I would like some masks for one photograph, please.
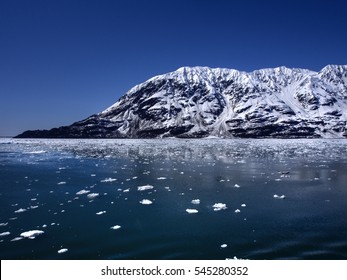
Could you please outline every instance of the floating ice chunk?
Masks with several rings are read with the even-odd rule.
[[[58,249],[57,253],[60,254],[68,252],[68,249],[67,248],[63,248],[59,250]]]
[[[23,237],[16,237],[12,239],[11,242],[18,241],[23,239]]]
[[[236,184],[233,186],[236,188],[240,188],[240,185]]]
[[[198,213],[198,210],[196,209],[188,209],[190,208],[186,209],[186,212],[190,214],[194,214]]]
[[[273,196],[275,199],[284,199],[285,197],[285,195],[280,195],[280,196],[276,194]]]
[[[143,191],[152,189],[155,187],[151,185],[145,185],[143,186],[138,186],[137,190],[139,191]]]
[[[13,212],[16,213],[21,213],[27,211],[27,209],[19,208],[21,209],[19,209]]]
[[[113,226],[109,229],[116,230],[121,228],[121,226],[120,225],[116,225],[114,226]]]
[[[99,196],[99,193],[91,193],[86,196],[90,199],[92,199]]]
[[[57,183],[57,185],[63,185],[67,183],[64,181]]]
[[[238,213],[242,212],[241,211],[240,209],[237,209],[233,212]]]
[[[168,178],[164,177],[158,177],[157,180],[166,180]]]
[[[40,206],[34,205],[36,206],[30,206],[31,209],[35,209],[39,207]]]
[[[77,195],[81,195],[86,194],[90,192],[89,190],[85,190],[83,189],[79,191],[75,194]]]
[[[0,226],[7,226],[9,224],[7,223],[0,223]]]
[[[227,209],[226,204],[220,203],[215,203],[213,206],[214,209],[212,210],[216,211],[225,210]]]
[[[97,215],[101,215],[106,213],[106,211],[100,211],[95,214]]]
[[[112,182],[117,181],[117,179],[109,177],[110,178],[106,178],[103,180],[100,181],[104,183],[105,182]]]
[[[129,192],[130,190],[130,188],[123,190],[123,192]]]
[[[37,150],[39,151],[33,151],[27,153],[29,154],[42,154],[47,152],[43,150]]]
[[[223,244],[219,246],[222,248],[227,248],[228,245],[227,244]]]
[[[246,204],[241,204],[241,207],[246,207]]]
[[[9,233],[11,232],[6,231],[8,232],[4,232],[0,233],[0,237],[6,236],[11,234]]]
[[[144,199],[139,202],[144,205],[149,205],[153,203],[151,200],[148,199]]]
[[[38,230],[29,230],[31,231],[27,231],[20,234],[21,237],[32,239],[35,239],[35,237],[44,233],[44,231]]]
[[[200,204],[200,199],[193,199],[191,202],[191,203],[196,205]]]

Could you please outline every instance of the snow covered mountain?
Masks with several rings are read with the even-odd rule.
[[[197,137],[215,136],[220,137],[287,137],[321,137],[325,138],[338,137],[347,137],[347,65],[328,65],[318,72],[302,69],[281,67],[270,69],[257,70],[249,73],[228,69],[201,67],[183,67],[173,72],[154,77],[145,82],[134,87],[120,98],[115,104],[103,111],[71,125],[47,130],[27,131],[16,137],[79,138],[116,138]]]

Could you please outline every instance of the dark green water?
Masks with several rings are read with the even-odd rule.
[[[347,142],[343,140],[225,140],[215,139],[193,140],[24,140],[0,139],[0,259],[223,259],[232,257],[251,259],[347,259]],[[19,239],[21,233],[37,229],[44,232],[33,239],[25,238]],[[226,209],[215,211],[213,206],[217,203],[226,204]],[[140,192],[138,187],[148,185],[154,187]],[[185,209],[194,209],[198,212],[190,215]],[[150,200],[153,204],[142,204],[143,199]],[[93,198],[87,196],[93,193],[99,194]],[[117,225],[122,226],[116,230],[110,228]],[[57,253],[62,249],[69,249],[64,253]],[[199,198],[200,204],[191,203]],[[284,200],[275,197],[285,195]],[[76,194],[84,189],[85,194]]]

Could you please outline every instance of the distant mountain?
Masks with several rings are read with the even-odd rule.
[[[71,125],[47,130],[27,131],[17,136],[23,138],[146,138],[173,137],[205,137],[209,136],[224,137],[269,137],[278,138],[319,137],[327,138],[336,137],[347,137],[347,65],[328,65],[318,72],[298,68],[290,69],[285,67],[257,70],[249,73],[228,69],[201,67],[183,67],[173,72],[154,77],[134,87],[120,98],[115,104],[103,111]]]

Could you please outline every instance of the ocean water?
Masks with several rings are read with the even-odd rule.
[[[233,140],[211,139],[189,140],[182,139],[148,140],[90,140],[0,139],[0,259],[224,259],[228,258],[257,259],[347,259],[347,140],[302,139],[298,140]]]

